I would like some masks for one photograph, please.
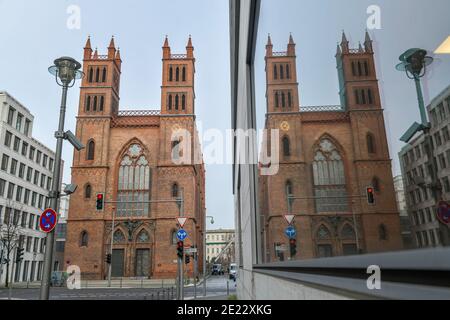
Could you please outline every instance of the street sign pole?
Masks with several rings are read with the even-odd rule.
[[[111,236],[111,244],[110,248],[111,262],[109,263],[108,270],[108,287],[111,288],[111,284],[112,268],[112,260],[113,250],[114,238],[115,220],[115,209],[113,206],[112,213],[112,217]]]
[[[178,263],[177,274],[178,272],[177,282],[178,294],[177,296],[178,300],[184,300],[184,273],[183,275],[184,270],[183,266],[184,254],[184,247],[183,249],[183,256],[181,257],[177,257]],[[181,189],[180,194],[180,196],[177,203],[178,204],[179,212],[179,217],[183,218],[184,216],[184,205],[183,192]],[[180,241],[184,241],[184,239],[180,239],[180,237],[178,237]]]

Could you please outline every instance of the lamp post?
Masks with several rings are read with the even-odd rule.
[[[407,77],[415,82],[417,94],[419,109],[421,117],[421,124],[415,122],[401,138],[400,141],[407,143],[411,140],[416,133],[423,131],[425,143],[425,151],[427,155],[427,167],[431,169],[431,184],[428,185],[432,191],[432,195],[435,201],[436,205],[442,200],[442,188],[438,176],[438,172],[437,161],[434,152],[434,146],[431,134],[430,132],[431,126],[428,120],[421,85],[421,80],[425,75],[428,67],[433,61],[432,57],[427,56],[427,51],[423,49],[414,48],[406,51],[399,58],[400,62],[396,67],[397,71],[405,72]],[[450,245],[450,237],[448,233],[448,228],[442,224],[440,224],[440,229],[442,236],[443,245]]]
[[[55,159],[55,164],[53,174],[52,188],[50,192],[51,206],[56,212],[59,208],[60,188],[61,168],[62,148],[64,139],[69,139],[68,134],[64,132],[64,128],[66,107],[67,95],[68,89],[74,86],[77,79],[81,79],[84,74],[80,70],[81,64],[72,58],[68,57],[62,57],[54,61],[54,66],[49,67],[49,72],[56,77],[55,78],[58,85],[62,87],[62,94],[60,112],[58,131],[54,134],[57,140]],[[43,276],[40,291],[40,300],[49,300],[49,293],[51,274],[51,267],[53,255],[54,237],[54,230],[47,235],[43,271]]]
[[[205,219],[204,229],[203,232],[203,292],[205,297],[206,295],[206,271],[207,273],[206,266],[206,220],[209,219],[211,224],[214,224],[214,217],[210,216],[206,216]]]

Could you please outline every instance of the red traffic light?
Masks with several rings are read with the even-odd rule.
[[[103,194],[98,194],[97,197],[98,200],[102,200],[103,198]]]
[[[375,200],[374,189],[373,187],[367,187],[366,192],[367,190],[367,201],[369,205],[373,205],[375,204]]]
[[[295,245],[296,243],[296,239],[290,239],[290,243],[291,245]]]

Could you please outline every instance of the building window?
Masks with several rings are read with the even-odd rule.
[[[289,79],[290,79],[290,70],[289,65],[286,65],[286,78]]]
[[[290,91],[288,93],[288,105],[290,109],[292,106],[292,95]]]
[[[273,74],[274,80],[278,80],[278,74],[277,65],[274,65],[273,68]]]
[[[378,229],[379,236],[379,240],[387,240],[388,236],[387,229],[385,225],[383,224],[381,224]]]
[[[374,136],[370,133],[369,132],[366,136],[367,148],[369,154],[374,154],[376,153],[376,149]]]
[[[96,71],[96,73],[95,82],[99,83],[100,79],[100,70],[97,66]]]
[[[289,196],[293,195],[293,186],[291,181],[289,179],[286,183],[286,188],[285,186],[286,191],[286,195]]]
[[[99,111],[101,111],[101,113],[104,109],[104,96],[100,96],[100,98]]]
[[[22,128],[23,116],[22,114],[18,113],[16,121],[16,130],[20,132],[21,132]]]
[[[4,145],[8,147],[11,147],[12,135],[12,133],[8,131],[6,131],[5,136]]]
[[[178,66],[176,69],[176,82],[179,82],[180,78],[180,71]]]
[[[275,108],[279,108],[279,93],[277,92],[276,91],[274,96],[275,104]]]
[[[107,75],[107,71],[106,67],[103,68],[102,77],[102,82],[106,82]]]
[[[25,126],[24,133],[27,137],[29,135],[31,126],[31,121],[27,119],[25,121]]]
[[[7,171],[9,162],[9,156],[5,154],[3,154],[2,159],[1,168],[3,171]]]
[[[89,76],[88,80],[90,84],[91,83],[93,82],[93,71],[94,73],[92,66],[89,70]]]
[[[87,160],[90,161],[94,160],[95,152],[95,142],[92,140],[90,140],[87,145],[88,145],[87,154]]]
[[[182,98],[182,110],[186,110],[186,97],[183,93]]]
[[[88,233],[87,231],[83,231],[80,236],[80,247],[88,247],[89,238]]]
[[[138,235],[136,239],[136,242],[139,243],[146,243],[150,242],[150,237],[147,231],[145,230],[141,230]]]
[[[283,65],[280,65],[280,79],[283,80],[284,78],[284,69]]]
[[[16,136],[14,139],[13,150],[17,152],[19,152],[21,140],[20,138]]]
[[[169,94],[168,99],[168,110],[172,110],[173,100],[173,98],[171,94]]]
[[[443,177],[443,183],[444,189],[446,193],[450,192],[450,186],[449,177],[445,177],[444,179]]]
[[[172,186],[172,197],[174,198],[178,198],[179,196],[179,187],[177,183],[174,183]]]
[[[13,125],[13,121],[15,110],[14,108],[10,107],[8,113],[7,123],[11,126]]]
[[[286,100],[285,93],[283,92],[281,93],[282,99],[282,108],[285,108],[286,106]]]
[[[186,67],[183,67],[182,72],[182,81],[185,82],[186,80]]]
[[[173,68],[171,65],[169,68],[169,81],[172,82],[173,80]]]
[[[117,244],[122,244],[126,242],[126,240],[125,236],[121,230],[117,230],[114,232],[113,239],[114,243]]]
[[[92,188],[90,184],[88,184],[87,186],[86,184],[85,191],[85,199],[90,199],[92,195]]]
[[[144,149],[138,144],[131,145],[122,159],[119,170],[118,193],[118,206],[117,210],[118,216],[145,217],[149,215],[149,204],[144,202],[148,202],[150,198],[151,175],[149,163],[144,153]],[[130,203],[124,201],[129,201],[142,202],[140,203]]]
[[[314,189],[314,195],[316,199],[316,210],[318,213],[327,212],[348,212],[348,203],[343,160],[337,148],[329,139],[326,138],[321,140],[319,146],[318,144],[313,163]]]
[[[283,154],[285,157],[289,157],[291,155],[290,146],[290,141],[288,137],[286,136],[284,136],[282,141],[283,147]]]

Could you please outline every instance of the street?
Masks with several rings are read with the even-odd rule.
[[[51,288],[50,293],[50,300],[170,300],[174,296],[176,291],[174,287],[169,286],[164,288],[150,288],[146,289],[136,288],[98,288],[74,290],[70,290],[66,288]],[[213,276],[207,280],[207,292],[206,299],[217,297],[225,297],[236,293],[235,281],[228,280],[227,276]],[[12,290],[12,299],[17,300],[37,300],[39,296],[39,289],[31,289],[21,288]],[[192,285],[185,287],[185,299],[190,300],[194,299],[194,288]],[[0,300],[7,300],[9,293],[8,289],[1,288],[0,291]],[[203,290],[203,285],[201,282],[197,287],[197,298],[204,299]],[[227,281],[229,284],[229,290],[227,293]]]

